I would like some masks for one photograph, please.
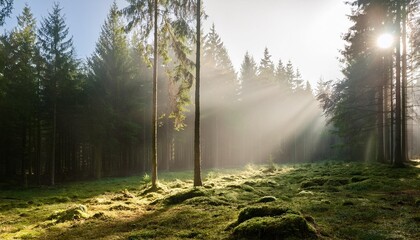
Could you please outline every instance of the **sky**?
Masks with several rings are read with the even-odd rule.
[[[349,6],[345,5],[343,0],[243,0],[204,0],[203,4],[208,17],[204,22],[204,29],[206,33],[213,22],[228,51],[236,70],[239,71],[244,55],[248,51],[258,64],[263,55],[264,48],[267,47],[275,64],[281,59],[285,63],[290,60],[300,71],[303,79],[308,80],[314,85],[321,76],[326,80],[334,80],[342,78],[339,60],[339,50],[344,48],[344,42],[340,37],[351,27],[347,16],[350,12]],[[90,56],[93,52],[103,24],[113,0],[15,0],[15,5],[11,18],[7,19],[2,31],[9,30],[16,26],[16,16],[22,12],[23,7],[27,2],[39,23],[51,10],[54,2],[59,2],[63,9],[68,27],[72,35],[78,58],[84,58]],[[117,0],[118,5],[122,7],[126,5],[125,0]]]

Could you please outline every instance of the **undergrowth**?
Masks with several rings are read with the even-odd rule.
[[[150,178],[146,175],[124,178],[112,178],[91,182],[80,182],[51,187],[5,190],[0,190],[0,239],[247,239],[247,235],[253,239],[282,239],[277,233],[282,232],[284,238],[291,239],[311,238],[328,239],[420,239],[420,168],[412,167],[396,169],[380,164],[342,163],[329,162],[316,164],[259,166],[249,165],[243,169],[227,170],[210,170],[203,177],[205,186],[198,188],[192,188],[192,172],[174,172],[160,174],[159,189],[150,192]]]

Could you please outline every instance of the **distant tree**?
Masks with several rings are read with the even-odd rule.
[[[287,90],[291,89],[290,83],[288,82],[287,77],[286,69],[282,61],[280,59],[275,70],[275,76],[276,80],[280,85],[283,90]]]
[[[25,176],[27,176],[31,167],[29,157],[31,150],[28,136],[32,129],[33,124],[39,116],[37,116],[39,100],[38,89],[39,89],[36,62],[38,51],[36,44],[36,22],[28,6],[25,6],[21,15],[17,17],[18,25],[12,32],[8,40],[9,46],[7,56],[7,63],[4,73],[4,78],[7,79],[7,85],[5,100],[8,105],[4,106],[8,111],[7,117],[13,125],[9,126],[17,136],[12,138],[10,134],[11,139],[19,139],[19,144],[15,143],[19,148],[21,163],[20,167],[22,180],[27,183]]]
[[[286,65],[285,70],[285,76],[287,85],[291,87],[291,89],[295,90],[295,79],[296,75],[295,74],[294,67],[290,59]]]
[[[305,92],[311,95],[313,94],[312,86],[311,85],[309,81],[306,81],[306,85],[304,91],[305,89]]]
[[[251,87],[255,84],[255,80],[257,79],[257,66],[253,57],[248,54],[250,53],[246,52],[244,59],[241,65],[240,74],[240,81],[242,86],[243,92],[253,91],[252,90],[253,87]],[[247,93],[242,93],[245,94]]]
[[[91,99],[93,120],[92,125],[96,129],[92,138],[95,143],[95,174],[97,178],[101,178],[102,166],[102,156],[110,155],[114,151],[116,156],[127,156],[126,152],[131,148],[133,139],[137,139],[139,126],[133,119],[133,114],[138,106],[139,92],[140,84],[134,82],[132,64],[126,35],[123,29],[123,23],[119,16],[117,4],[114,2],[110,9],[108,16],[104,24],[94,53],[89,62],[92,73],[92,88]],[[128,162],[128,159],[110,159],[110,161]]]
[[[215,25],[213,23],[209,33],[205,36],[203,46],[203,59],[206,61],[202,64],[206,63],[215,65],[212,67],[224,73],[222,74],[230,74],[235,75],[233,65],[229,56],[226,48],[219,35],[216,31]]]
[[[273,63],[271,59],[271,56],[267,47],[266,47],[264,51],[264,54],[262,59],[261,59],[258,71],[258,79],[263,82],[268,83],[274,82],[275,74],[275,68]]]
[[[305,89],[304,84],[304,80],[303,80],[300,72],[298,68],[296,70],[295,76],[293,80],[293,90],[294,88],[295,92],[302,91]]]
[[[210,96],[204,96],[220,103],[226,103],[226,101],[231,101],[234,96],[234,90],[236,79],[236,75],[234,68],[225,46],[215,28],[215,25],[213,24],[208,34],[203,38],[202,67],[203,84],[202,86],[211,91],[204,91]]]
[[[64,128],[64,122],[68,123],[69,119],[65,119],[65,114],[70,113],[72,105],[75,101],[77,97],[76,91],[78,90],[77,75],[78,62],[75,60],[73,43],[72,38],[68,36],[69,30],[65,23],[64,17],[61,13],[62,9],[59,4],[55,3],[53,7],[52,12],[44,19],[38,32],[41,54],[45,63],[43,73],[44,89],[48,113],[51,118],[52,126],[51,143],[50,180],[50,184],[55,185],[55,167],[57,151],[57,140],[58,128]]]
[[[13,0],[0,0],[0,25],[1,27],[4,23],[6,18],[11,14],[13,7]]]

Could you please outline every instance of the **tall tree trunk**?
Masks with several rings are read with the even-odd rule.
[[[196,36],[197,40],[196,47],[196,78],[195,101],[195,113],[194,134],[194,186],[202,186],[201,173],[201,157],[200,134],[200,68],[201,46],[201,0],[197,0],[197,21]]]
[[[403,158],[401,146],[401,129],[402,131],[401,124],[401,48],[401,43],[400,45],[401,37],[401,8],[400,3],[401,2],[397,1],[396,22],[397,39],[396,46],[396,94],[395,119],[396,117],[395,124],[395,155],[394,166],[399,167],[403,166]]]
[[[383,77],[384,75],[384,90],[383,88],[384,96],[383,103],[384,109],[384,120],[385,118],[384,127],[384,149],[385,147],[384,154],[384,162],[390,162],[390,157],[391,153],[390,152],[391,140],[389,128],[391,124],[390,117],[389,119],[390,105],[389,103],[391,98],[392,101],[392,94],[389,94],[390,90],[389,83],[390,83],[389,64],[389,60],[388,51],[385,55],[384,60]]]
[[[408,149],[407,140],[408,142],[407,133],[407,25],[406,27],[407,21],[407,1],[403,0],[402,13],[402,97],[402,111],[401,115],[402,119],[402,140],[401,145],[403,161],[408,161]]]
[[[393,94],[394,86],[393,82],[394,70],[393,72],[394,67],[393,62],[393,58],[392,53],[389,57],[388,68],[389,68],[389,72],[390,92],[390,124],[389,128],[390,134],[390,159],[391,163],[395,162],[395,134],[394,130],[395,122],[394,101]]]
[[[55,185],[55,170],[56,152],[56,142],[57,118],[57,104],[55,99],[54,98],[53,115],[53,120],[52,147],[51,157],[50,174],[50,183],[51,185]]]
[[[157,156],[157,143],[158,145],[157,138],[158,134],[157,113],[157,80],[158,46],[158,26],[157,28],[158,20],[158,0],[154,0],[154,49],[153,72],[153,90],[152,113],[152,188],[157,188],[157,169],[158,165]]]
[[[384,98],[383,85],[386,74],[385,68],[384,66],[385,62],[385,58],[381,59],[381,73],[383,74],[379,74],[380,79],[378,79],[378,90],[377,88],[378,94],[378,103],[377,124],[378,138],[377,147],[377,161],[380,162],[384,162],[385,160],[384,147]]]

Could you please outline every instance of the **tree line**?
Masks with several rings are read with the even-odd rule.
[[[419,39],[420,33],[419,10],[419,0],[389,0],[385,1],[371,0],[349,1],[352,8],[352,13],[349,17],[354,24],[345,35],[344,39],[347,43],[342,53],[343,70],[344,78],[336,83],[330,82],[324,82],[325,91],[318,96],[337,133],[341,138],[341,145],[342,155],[350,159],[375,159],[380,162],[391,163],[396,166],[403,166],[411,157],[415,157],[414,148],[414,141],[411,141],[411,148],[409,148],[409,131],[413,135],[413,128],[418,124],[416,99],[418,99],[419,83]],[[393,45],[387,49],[379,49],[376,42],[380,35],[385,33],[392,34],[394,41]],[[409,157],[409,149],[411,153]]]
[[[290,61],[285,64],[280,60],[275,66],[267,47],[259,64],[246,52],[239,74],[235,72],[227,51],[214,26],[204,36],[193,23],[204,14],[196,1],[167,1],[163,3],[130,0],[127,8],[119,9],[113,4],[103,25],[94,53],[86,60],[76,59],[74,46],[60,6],[56,3],[38,28],[29,6],[25,6],[14,29],[1,37],[0,52],[0,177],[2,181],[24,184],[50,184],[67,181],[114,176],[124,176],[151,171],[157,181],[157,167],[162,170],[190,169],[195,166],[195,172],[199,172],[202,163],[204,168],[238,166],[246,163],[315,161],[331,155],[330,144],[337,141],[324,127],[324,119],[309,82],[303,80],[299,71]],[[197,83],[196,76],[201,76],[201,97]],[[200,185],[201,177],[198,173],[196,185]],[[197,121],[201,121],[201,127],[196,125]],[[196,131],[202,129],[201,135]]]

